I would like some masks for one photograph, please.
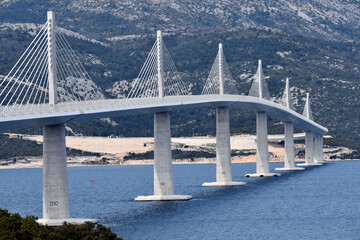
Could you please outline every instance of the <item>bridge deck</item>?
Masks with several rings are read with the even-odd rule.
[[[5,108],[0,108],[0,129],[7,129],[36,126],[58,124],[74,121],[91,120],[110,117],[117,117],[129,115],[169,111],[175,109],[179,109],[203,107],[211,107],[226,106],[251,110],[256,112],[261,111],[267,112],[268,115],[281,121],[289,122],[293,122],[295,126],[307,131],[312,131],[314,134],[323,135],[328,132],[327,128],[322,126],[294,111],[284,106],[271,101],[250,96],[228,95],[189,95],[187,96],[181,96],[157,98],[127,99],[108,99],[92,101],[61,103],[54,106],[46,105],[38,105],[16,106]]]

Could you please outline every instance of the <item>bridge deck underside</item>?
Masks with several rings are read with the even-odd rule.
[[[183,96],[156,98],[138,99],[112,99],[62,104],[57,105],[53,107],[46,105],[30,109],[30,106],[16,106],[16,111],[9,109],[0,109],[0,129],[9,129],[27,127],[48,125],[64,123],[75,121],[94,120],[94,119],[118,117],[130,115],[169,111],[176,109],[197,108],[226,106],[251,110],[255,112],[265,112],[270,116],[284,122],[293,122],[295,126],[305,131],[311,131],[315,134],[322,135],[326,134],[328,130],[322,126],[294,111],[279,104],[267,100],[249,96],[229,95],[191,95],[187,96]]]

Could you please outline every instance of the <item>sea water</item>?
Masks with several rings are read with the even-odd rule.
[[[360,161],[347,161],[345,162],[329,162],[321,166],[308,168],[304,171],[289,172],[283,173],[281,177],[263,178],[244,178],[245,173],[255,173],[255,164],[233,164],[233,181],[247,181],[245,186],[221,188],[213,187],[200,187],[203,182],[215,181],[215,164],[183,165],[173,165],[175,194],[193,195],[193,200],[181,202],[133,202],[137,195],[153,195],[153,166],[141,166],[75,167],[68,168],[70,208],[70,217],[94,218],[125,239],[242,239],[360,239]],[[42,216],[42,169],[1,169],[0,174],[0,207],[19,213],[23,216],[28,215]],[[281,167],[282,163],[272,163],[269,168]]]

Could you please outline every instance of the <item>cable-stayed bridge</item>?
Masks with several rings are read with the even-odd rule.
[[[101,91],[91,79],[60,29],[56,27],[54,13],[50,11],[46,22],[29,46],[8,74],[0,82],[0,129],[6,129],[36,126],[44,126],[43,157],[43,219],[39,220],[42,224],[59,225],[64,221],[73,222],[82,222],[89,219],[75,219],[69,217],[69,207],[66,156],[65,129],[64,124],[68,122],[87,120],[135,114],[154,113],[154,195],[137,197],[135,201],[172,200],[190,200],[192,195],[174,195],[172,167],[170,120],[169,110],[177,109],[207,107],[216,107],[216,134],[217,140],[216,181],[202,184],[205,186],[240,186],[246,183],[232,181],[229,114],[229,107],[249,109],[256,112],[257,145],[256,164],[256,173],[245,175],[249,177],[265,177],[280,176],[280,173],[271,173],[269,169],[267,122],[267,115],[284,122],[285,154],[284,167],[276,170],[304,170],[295,166],[294,141],[294,125],[305,132],[306,157],[303,166],[321,165],[323,161],[323,135],[327,133],[327,129],[314,121],[310,105],[310,99],[308,94],[303,114],[296,113],[293,108],[288,78],[280,104],[270,101],[270,96],[263,72],[261,60],[259,60],[256,74],[248,96],[239,95],[223,52],[223,46],[219,43],[219,50],[201,95],[192,95],[181,79],[162,38],[160,30],[157,34],[157,38],[137,78],[133,81],[131,89],[126,99],[105,99]]]

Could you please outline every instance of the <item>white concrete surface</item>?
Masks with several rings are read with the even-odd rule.
[[[285,122],[284,125],[284,131],[285,139],[284,146],[285,150],[284,167],[286,169],[294,168],[295,166],[295,153],[294,149],[295,149],[294,145],[293,128],[293,123],[291,122]]]
[[[315,155],[314,162],[317,163],[325,163],[323,155],[323,136],[315,136]]]
[[[154,114],[154,195],[148,196],[139,196],[135,198],[135,201],[165,201],[184,200],[188,200],[193,197],[189,195],[174,195],[173,182],[172,156],[171,149],[170,117],[169,112],[159,112]]]
[[[313,166],[320,166],[323,164],[321,163],[300,163],[296,165],[302,167]]]
[[[219,64],[219,94],[222,95],[224,94],[224,80],[223,75],[224,71],[223,60],[222,55],[223,57],[223,47],[222,43],[219,43],[218,48]]]
[[[227,107],[217,107],[216,110],[216,182],[207,182],[201,185],[203,186],[209,187],[214,186],[212,187],[224,186],[241,186],[247,184],[244,182],[233,182],[232,179],[231,153],[230,139],[229,108]]]
[[[86,222],[88,222],[97,223],[97,219],[76,218],[65,218],[63,219],[39,219],[36,221],[40,224],[50,226],[59,226],[63,225],[64,222],[74,224],[82,224]]]
[[[229,114],[229,107],[217,107],[216,110],[216,182],[231,182],[232,180],[231,154],[230,137]]]
[[[62,123],[58,125],[54,125],[44,126],[43,133],[43,219],[69,219],[69,206],[68,183],[67,168],[65,134],[65,127]]]
[[[314,162],[314,140],[313,133],[311,132],[306,132],[305,139],[305,164],[310,165],[312,165]]]
[[[173,184],[172,156],[171,149],[171,144],[170,121],[170,117],[169,112],[154,113],[154,195],[174,195]]]
[[[163,64],[162,39],[162,33],[161,31],[157,31],[157,41],[156,39],[157,47],[157,66],[158,84],[158,90],[159,96],[161,99],[164,95],[164,90],[163,71]]]
[[[189,200],[193,198],[191,195],[152,195],[148,196],[139,196],[135,198],[135,201],[184,201]]]
[[[246,174],[245,177],[277,177],[282,175],[278,173],[255,173],[253,174]]]
[[[256,159],[256,173],[261,174],[265,173],[269,173],[269,157],[268,148],[267,127],[267,117],[266,112],[257,112],[256,115],[256,128],[257,138]]]
[[[268,145],[267,124],[267,116],[266,112],[257,112],[256,115],[256,127],[257,139],[256,144],[257,142],[256,153],[256,173],[254,174],[247,174],[244,176],[249,177],[263,177],[280,176],[280,174],[276,173],[270,173],[269,170],[269,160]]]
[[[281,168],[275,168],[275,171],[294,171],[301,170],[305,170],[305,168],[298,167],[294,167],[288,168],[285,167]]]
[[[58,103],[55,107],[48,104],[44,104],[29,106],[17,106],[7,108],[0,106],[0,129],[7,129],[38,126],[59,124],[74,121],[80,121],[111,117],[170,111],[177,109],[181,109],[206,107],[229,106],[236,108],[247,109],[256,112],[265,112],[270,116],[284,122],[289,121],[293,122],[295,127],[301,128],[304,132],[310,131],[318,135],[324,135],[329,131],[324,127],[294,111],[280,104],[264,99],[248,96],[223,94],[225,95],[199,95],[177,96],[166,96],[162,98],[116,99],[111,99],[75,102],[70,102]]]
[[[241,186],[246,185],[246,182],[206,182],[201,185],[204,187],[222,187],[237,186]]]
[[[47,41],[48,49],[47,47],[48,61],[48,73],[49,95],[49,105],[53,105],[57,103],[57,78],[56,71],[57,73],[56,64],[56,48],[55,33],[56,35],[55,26],[56,28],[55,21],[55,15],[53,11],[48,11],[47,14],[47,19],[49,23],[47,30],[48,37],[47,39],[48,43]]]

